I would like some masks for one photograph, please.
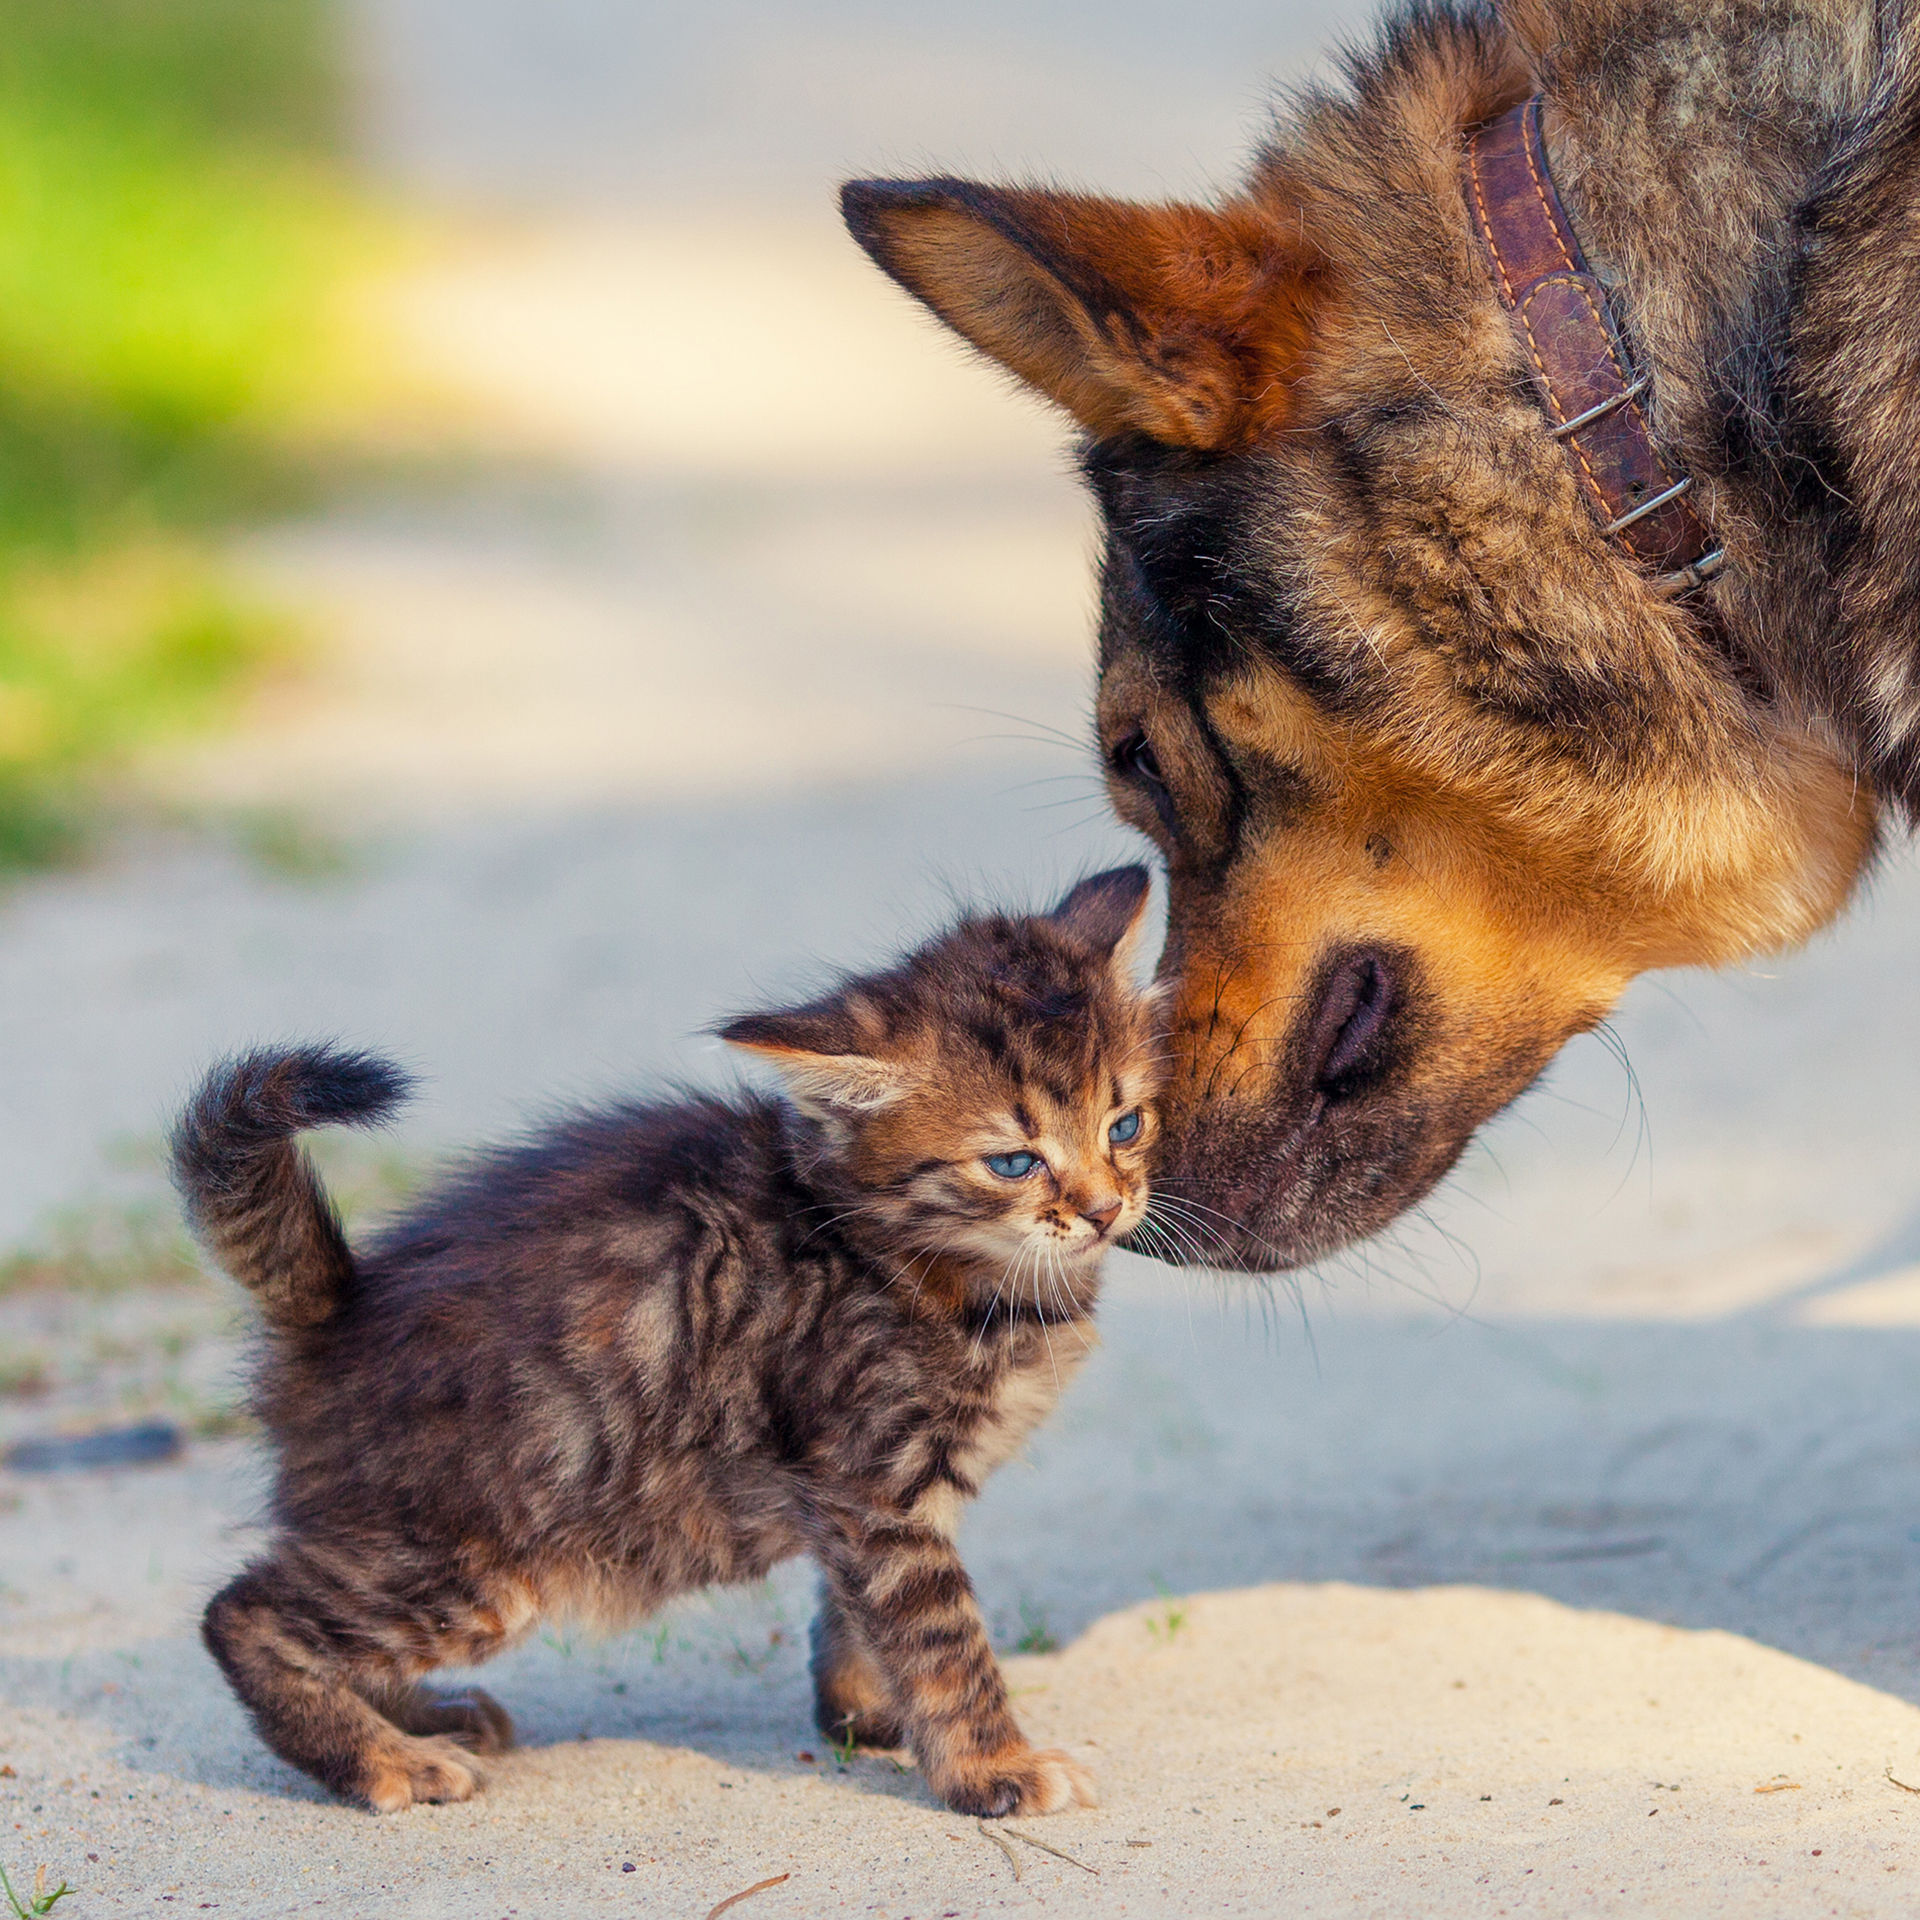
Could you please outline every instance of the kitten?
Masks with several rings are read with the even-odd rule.
[[[689,1588],[757,1579],[790,1555],[813,1554],[824,1574],[812,1665],[820,1727],[868,1745],[911,1745],[932,1791],[957,1811],[998,1817],[1093,1803],[1089,1776],[1061,1751],[1035,1752],[1020,1735],[953,1537],[963,1504],[1043,1419],[1088,1350],[1101,1256],[1143,1218],[1159,1067],[1154,998],[1131,983],[1127,952],[1143,920],[1148,874],[1133,866],[1083,881],[1046,917],[971,919],[896,965],[795,1010],[737,1018],[720,1035],[781,1069],[793,1098],[697,1098],[588,1113],[472,1163],[355,1251],[293,1135],[309,1125],[377,1122],[405,1091],[398,1069],[364,1055],[318,1048],[252,1053],[211,1073],[174,1132],[175,1170],[197,1231],[262,1308],[268,1333],[254,1403],[279,1452],[270,1549],[210,1603],[203,1637],[270,1748],[338,1792],[385,1811],[473,1794],[481,1755],[510,1744],[509,1717],[485,1693],[433,1691],[418,1683],[434,1667],[485,1661],[555,1612],[626,1624]]]

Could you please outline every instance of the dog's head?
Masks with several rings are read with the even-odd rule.
[[[1841,755],[1746,668],[1687,605],[1664,601],[1596,526],[1471,241],[1458,176],[1461,131],[1523,98],[1533,85],[1499,36],[1444,21],[1404,37],[1348,96],[1309,102],[1240,197],[1217,207],[1153,206],[947,180],[854,183],[844,191],[851,230],[885,270],[982,351],[1066,409],[1086,431],[1084,466],[1105,515],[1098,738],[1114,806],[1165,853],[1172,909],[1164,969],[1177,983],[1176,1065],[1157,1180],[1222,1265],[1291,1266],[1379,1227],[1429,1190],[1483,1121],[1524,1088],[1565,1040],[1599,1022],[1639,970],[1728,959],[1801,939],[1836,912],[1873,848],[1875,808]]]

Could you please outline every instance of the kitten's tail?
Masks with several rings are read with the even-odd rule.
[[[308,1127],[340,1123],[371,1125],[381,1121],[408,1091],[408,1078],[397,1066],[368,1054],[323,1046],[251,1051],[211,1070],[175,1125],[171,1139],[173,1173],[193,1227],[221,1265],[258,1298],[270,1330],[292,1333],[317,1326],[334,1312],[357,1276],[337,1212],[293,1135]]]

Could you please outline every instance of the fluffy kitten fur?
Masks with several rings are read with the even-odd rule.
[[[691,1587],[756,1579],[790,1555],[813,1554],[824,1574],[812,1661],[820,1726],[872,1745],[910,1744],[933,1791],[955,1809],[984,1816],[1047,1812],[1092,1799],[1088,1775],[1063,1753],[1033,1751],[1018,1731],[953,1535],[963,1504],[1047,1413],[1089,1347],[1100,1257],[1142,1218],[1159,1069],[1152,996],[1133,986],[1126,954],[1145,907],[1147,873],[1132,866],[1082,882],[1047,916],[969,920],[897,965],[797,1010],[736,1019],[721,1035],[781,1068],[794,1100],[697,1098],[588,1113],[473,1163],[355,1252],[293,1136],[306,1126],[377,1121],[405,1091],[399,1071],[365,1056],[318,1048],[254,1053],[212,1072],[175,1130],[175,1167],[195,1228],[260,1303],[269,1331],[254,1402],[278,1449],[271,1548],[212,1601],[204,1639],[275,1753],[378,1811],[471,1796],[482,1777],[474,1759],[511,1742],[509,1717],[487,1695],[422,1687],[432,1668],[484,1661],[557,1612],[626,1624]]]

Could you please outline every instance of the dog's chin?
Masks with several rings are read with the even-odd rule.
[[[1130,1250],[1179,1264],[1245,1272],[1270,1272],[1306,1266],[1382,1229],[1429,1193],[1462,1153],[1479,1119],[1436,1129],[1428,1117],[1382,1101],[1294,1114],[1266,1109],[1212,1108],[1168,1132],[1146,1219],[1124,1241]]]

